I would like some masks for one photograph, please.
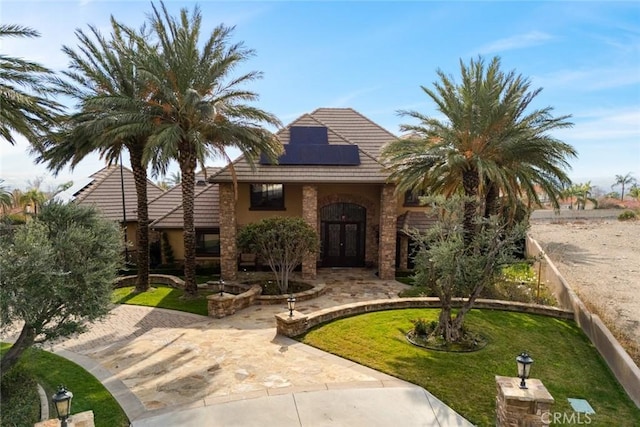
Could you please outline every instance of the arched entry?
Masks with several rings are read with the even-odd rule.
[[[352,267],[365,265],[365,242],[366,220],[366,209],[362,206],[351,203],[332,203],[321,208],[321,261],[323,267]]]

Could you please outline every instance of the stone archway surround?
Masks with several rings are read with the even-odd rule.
[[[365,250],[365,261],[366,265],[376,265],[378,256],[378,240],[377,231],[379,222],[375,220],[378,212],[377,204],[373,201],[365,197],[356,194],[340,193],[324,196],[318,199],[317,208],[317,231],[321,230],[321,209],[326,206],[336,203],[352,203],[364,207],[366,210]]]

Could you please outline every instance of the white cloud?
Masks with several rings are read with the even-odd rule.
[[[573,117],[575,124],[573,128],[560,130],[556,132],[558,137],[569,140],[594,141],[601,141],[605,143],[617,140],[625,140],[636,141],[638,150],[640,153],[640,107],[635,108],[612,110],[595,110],[581,113]]]
[[[554,38],[549,34],[538,31],[532,31],[527,33],[515,35],[507,38],[500,39],[484,45],[477,49],[480,54],[484,54],[502,52],[510,50],[521,49],[532,46],[536,46],[544,43]]]
[[[576,89],[585,92],[607,89],[624,86],[632,85],[640,83],[640,65],[636,64],[631,66],[622,66],[618,65],[607,68],[577,69],[568,69],[556,71],[531,78],[535,86],[540,86],[546,89],[551,88]]]

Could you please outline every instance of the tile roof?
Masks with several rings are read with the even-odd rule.
[[[195,189],[194,204],[194,220],[196,228],[215,228],[219,227],[219,193],[217,184],[205,184],[204,186],[196,185]],[[173,204],[171,209],[153,221],[149,226],[155,229],[164,228],[183,228],[183,210],[181,200],[181,186],[179,185],[169,190],[172,194],[167,196],[167,200],[163,201],[159,198],[151,202],[150,207],[150,214],[153,208],[154,214],[161,211],[161,208],[168,206],[178,198],[178,202]]]
[[[380,148],[386,143],[397,137],[351,108],[319,108],[311,113],[303,115],[294,121],[286,128],[279,131],[276,136],[285,146],[289,141],[289,127],[294,126],[310,126],[327,127],[329,144],[350,144],[358,146],[360,155],[360,165],[354,166],[319,166],[297,165],[262,165],[257,163],[254,172],[244,157],[237,159],[233,164],[238,182],[276,182],[280,183],[295,182],[310,182],[371,183],[382,183],[386,182],[388,174],[382,171],[382,165],[377,159],[380,153]],[[232,176],[228,166],[209,179],[210,182],[232,182]]]
[[[123,221],[123,213],[122,184],[124,184],[124,198],[125,212],[127,221],[137,221],[137,199],[135,185],[134,175],[132,171],[126,167],[114,166],[108,166],[91,175],[92,181],[74,194],[74,202],[83,205],[93,205],[97,207],[107,219]],[[147,180],[148,201],[162,194],[163,190],[157,186],[152,181]],[[120,172],[122,169],[122,181]]]

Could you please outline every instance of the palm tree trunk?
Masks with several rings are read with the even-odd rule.
[[[25,350],[33,345],[35,338],[35,331],[30,325],[25,324],[17,340],[12,346],[2,357],[0,363],[0,372],[3,376],[12,367],[13,367]]]
[[[477,194],[478,196],[479,179],[478,172],[474,169],[468,169],[463,172],[463,186],[466,199],[464,203],[464,215],[463,222],[465,247],[469,247],[476,233],[476,223],[475,219],[477,214],[478,209]]]
[[[179,155],[179,161],[182,178],[182,196],[184,227],[184,245],[185,257],[184,261],[185,291],[187,294],[195,296],[197,293],[197,285],[195,275],[196,264],[195,255],[195,238],[194,215],[194,199],[195,177],[195,169],[197,165],[197,160],[193,149],[187,141],[182,143]]]
[[[485,218],[487,218],[498,213],[499,205],[499,191],[497,186],[494,183],[490,182],[487,185],[487,192],[485,200]]]
[[[135,286],[137,292],[145,292],[149,287],[149,224],[148,211],[147,188],[147,171],[142,161],[143,149],[135,147],[128,147],[130,154],[130,160],[134,176],[137,199],[137,230],[136,234],[137,246],[137,264],[138,272]]]

